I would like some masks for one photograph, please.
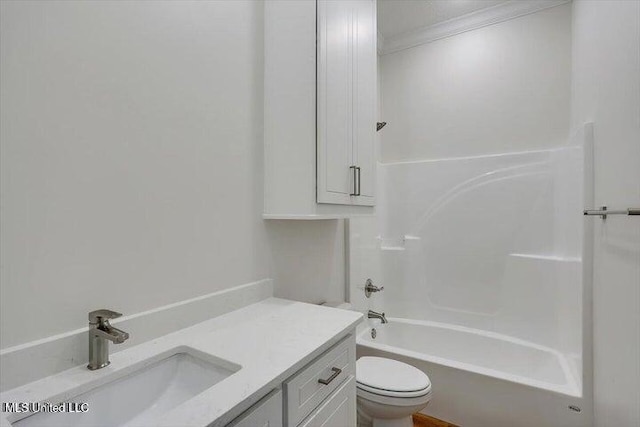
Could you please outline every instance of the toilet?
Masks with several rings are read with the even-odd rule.
[[[431,383],[429,377],[422,371],[410,365],[391,359],[367,356],[356,360],[356,370],[358,427],[414,427],[411,415],[423,409],[431,399]]]

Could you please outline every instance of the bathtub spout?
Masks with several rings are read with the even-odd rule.
[[[367,317],[370,319],[375,318],[380,319],[383,324],[389,323],[385,316],[385,313],[380,313],[370,310],[369,310],[367,314]]]

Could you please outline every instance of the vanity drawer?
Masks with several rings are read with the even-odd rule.
[[[356,405],[356,385],[354,376],[350,376],[333,395],[328,398],[307,418],[297,427],[304,427],[341,426],[345,427],[357,425],[356,414],[357,414]]]
[[[285,401],[288,426],[296,426],[316,408],[320,403],[340,386],[344,380],[355,374],[355,335],[350,335],[344,339],[308,365],[284,383]]]

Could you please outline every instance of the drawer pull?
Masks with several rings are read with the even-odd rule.
[[[327,379],[318,379],[318,383],[325,385],[327,385],[333,381],[336,377],[340,375],[342,371],[341,369],[336,367],[332,367],[333,374]]]

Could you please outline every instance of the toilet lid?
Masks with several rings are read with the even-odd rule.
[[[366,356],[357,360],[356,365],[356,379],[358,383],[368,389],[398,393],[406,393],[419,392],[430,388],[431,384],[427,375],[420,370],[408,364],[394,360],[385,358]]]

